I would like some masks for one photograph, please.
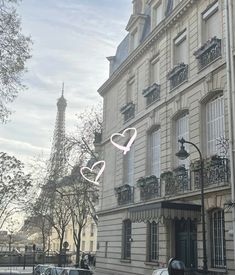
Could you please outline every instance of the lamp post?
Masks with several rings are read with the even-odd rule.
[[[177,141],[182,144],[181,145],[179,152],[176,153],[176,155],[179,159],[183,160],[187,158],[190,154],[186,151],[184,144],[189,144],[193,146],[198,151],[200,159],[200,173],[201,193],[201,206],[202,224],[202,232],[203,252],[203,274],[207,274],[208,270],[207,261],[206,240],[205,218],[205,214],[204,197],[204,176],[203,172],[204,168],[204,164],[201,152],[197,146],[194,143],[187,141],[183,138],[182,138]]]

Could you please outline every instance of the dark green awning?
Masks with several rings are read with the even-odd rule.
[[[141,222],[154,221],[159,221],[163,218],[168,219],[172,219],[179,218],[177,219],[185,218],[185,219],[189,218],[193,220],[196,219],[200,219],[201,211],[201,207],[200,205],[181,203],[175,203],[163,201],[164,202],[160,202],[152,204],[148,204],[140,206],[135,207],[128,209],[128,218],[133,222]]]

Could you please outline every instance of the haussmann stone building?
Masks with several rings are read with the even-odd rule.
[[[110,74],[108,79],[98,90],[104,101],[104,121],[102,137],[99,146],[106,164],[101,185],[96,269],[100,274],[140,274],[151,275],[154,269],[166,266],[169,259],[175,257],[183,261],[187,268],[202,268],[206,257],[208,269],[213,274],[235,274],[234,261],[234,229],[233,225],[234,215],[234,173],[232,167],[234,160],[233,152],[234,134],[234,103],[233,31],[233,1],[225,0],[133,0],[133,12],[126,27],[128,34],[117,48],[115,56],[108,57],[110,64]],[[114,133],[121,133],[128,128],[136,128],[137,136],[129,151],[125,154],[110,143],[110,136]],[[175,154],[179,151],[181,138],[192,143],[198,147],[202,155],[204,168],[201,175],[199,153],[193,145],[183,144],[190,155],[186,160],[179,160]],[[124,137],[118,136],[115,142],[125,145],[133,134],[134,130],[129,130],[124,133]],[[202,200],[204,203],[205,231],[202,225]],[[203,173],[204,199],[201,194],[201,181]],[[203,231],[206,246],[203,246]]]

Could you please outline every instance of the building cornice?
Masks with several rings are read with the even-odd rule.
[[[174,24],[175,24],[178,19],[194,4],[195,0],[187,0],[186,2],[182,1],[173,11],[171,15],[163,20],[155,29],[153,29],[144,42],[137,47],[127,58],[114,73],[110,77],[98,90],[98,93],[102,96],[106,93],[110,86],[114,84],[125,71],[129,69],[130,66],[134,63],[152,46],[154,42]]]

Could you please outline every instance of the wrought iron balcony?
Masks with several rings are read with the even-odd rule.
[[[159,85],[156,83],[153,84],[147,88],[143,90],[142,95],[143,93],[143,95],[146,99],[146,104],[147,106],[154,102],[158,100],[160,100],[160,85]]]
[[[210,159],[208,159],[204,160],[204,188],[214,186],[228,185],[230,180],[230,168],[229,161],[227,158],[223,158],[218,156],[214,156]],[[196,189],[200,189],[200,162],[198,161],[196,162],[195,162],[191,165],[194,172],[194,188]]]
[[[141,200],[146,200],[161,196],[160,187],[160,179],[153,175],[152,176],[144,177],[138,179],[137,184],[140,190],[140,196]]]
[[[180,194],[185,193],[191,190],[190,171],[181,166],[172,171],[165,172],[161,174],[161,178],[165,183],[165,195],[176,195]]]
[[[169,81],[170,79],[170,88],[171,90],[175,88],[180,85],[186,81],[187,81],[188,77],[188,65],[184,64],[185,63],[181,63],[177,65],[168,73],[167,77]]]
[[[134,187],[131,186],[127,184],[125,184],[119,187],[115,188],[115,191],[117,198],[118,205],[122,205],[126,204],[131,203],[134,201]]]
[[[135,104],[132,102],[130,102],[126,104],[120,109],[120,111],[124,116],[124,122],[125,122],[134,117],[135,115]]]
[[[203,69],[204,68],[211,63],[221,56],[221,39],[219,39],[215,37],[213,37],[213,38],[209,40],[201,47],[195,52],[194,53],[195,56],[198,61],[199,70]]]

